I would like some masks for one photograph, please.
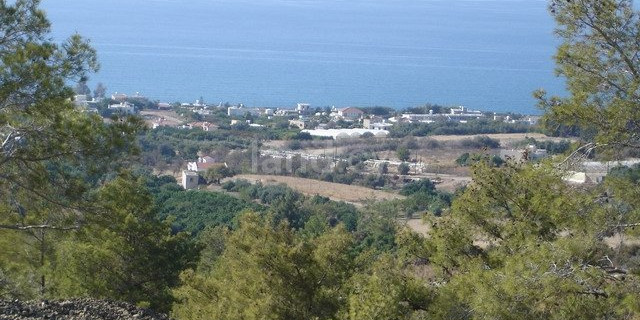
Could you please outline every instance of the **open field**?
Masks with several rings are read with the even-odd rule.
[[[533,138],[539,141],[552,141],[556,142],[564,140],[570,140],[572,141],[576,139],[570,138],[564,138],[550,137],[546,135],[538,133],[505,133],[503,134],[490,134],[468,135],[436,135],[424,137],[417,137],[418,140],[425,139],[430,139],[435,140],[441,142],[456,142],[467,139],[472,139],[476,137],[482,136],[486,136],[492,139],[499,140],[503,147],[508,146],[513,143],[523,140],[526,138]]]
[[[183,123],[185,120],[181,117],[175,112],[171,110],[144,110],[139,113],[144,117],[144,118],[149,125],[156,121],[161,120],[163,125],[172,126],[177,126]]]
[[[260,182],[264,184],[278,184],[283,183],[295,190],[307,195],[318,195],[326,197],[336,201],[342,201],[354,203],[361,203],[373,201],[379,201],[405,198],[403,196],[388,192],[370,189],[365,187],[341,184],[301,178],[285,176],[263,175],[253,175],[245,174],[236,176],[232,180],[240,179],[244,179],[253,183]]]

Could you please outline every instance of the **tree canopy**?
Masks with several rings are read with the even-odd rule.
[[[593,137],[592,145],[618,152],[623,147],[640,148],[639,126],[640,116],[638,105],[640,101],[640,44],[637,40],[640,30],[640,18],[631,0],[552,0],[550,6],[550,10],[557,23],[556,33],[562,42],[555,56],[557,67],[557,73],[566,79],[569,97],[546,97],[543,91],[535,93],[541,100],[541,106],[546,110],[545,121],[548,127],[555,129],[563,126],[578,128],[586,138]]]

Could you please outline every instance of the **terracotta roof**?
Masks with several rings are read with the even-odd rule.
[[[345,112],[351,112],[364,113],[363,111],[357,108],[353,107],[349,107],[339,110],[344,113]]]
[[[222,167],[226,166],[225,163],[197,163],[197,167],[198,171],[205,171],[209,169],[209,168]]]

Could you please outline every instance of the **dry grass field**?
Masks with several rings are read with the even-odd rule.
[[[466,139],[471,139],[475,137],[482,136],[487,136],[490,138],[498,140],[502,143],[506,143],[518,141],[522,140],[528,137],[533,138],[537,140],[550,140],[555,141],[566,140],[566,138],[560,138],[550,137],[543,134],[537,133],[506,133],[502,134],[490,134],[468,135],[436,135],[425,137],[421,137],[418,139],[431,139],[444,142],[458,141]]]
[[[381,201],[405,198],[403,196],[388,192],[370,189],[365,187],[348,185],[301,178],[284,176],[262,175],[250,175],[246,174],[236,176],[232,179],[244,179],[253,183],[260,182],[264,184],[278,184],[283,183],[295,190],[307,195],[318,195],[326,197],[336,201],[343,201],[353,203],[362,203],[374,201]]]
[[[402,220],[401,219],[400,224],[405,224],[408,228],[417,233],[423,236],[427,236],[429,232],[431,229],[431,224],[427,223],[426,223],[420,218],[411,218],[413,219],[406,220]]]
[[[148,124],[151,125],[155,122],[161,119],[163,124],[169,126],[177,126],[183,123],[185,120],[172,110],[144,110],[139,113],[146,119]]]

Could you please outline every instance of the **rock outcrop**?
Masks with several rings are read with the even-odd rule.
[[[43,319],[76,320],[121,320],[128,319],[151,320],[171,320],[167,315],[159,314],[147,309],[143,309],[127,303],[92,299],[72,299],[74,300],[56,301],[30,301],[26,302],[17,300],[11,301],[0,301],[0,320],[38,320]]]

